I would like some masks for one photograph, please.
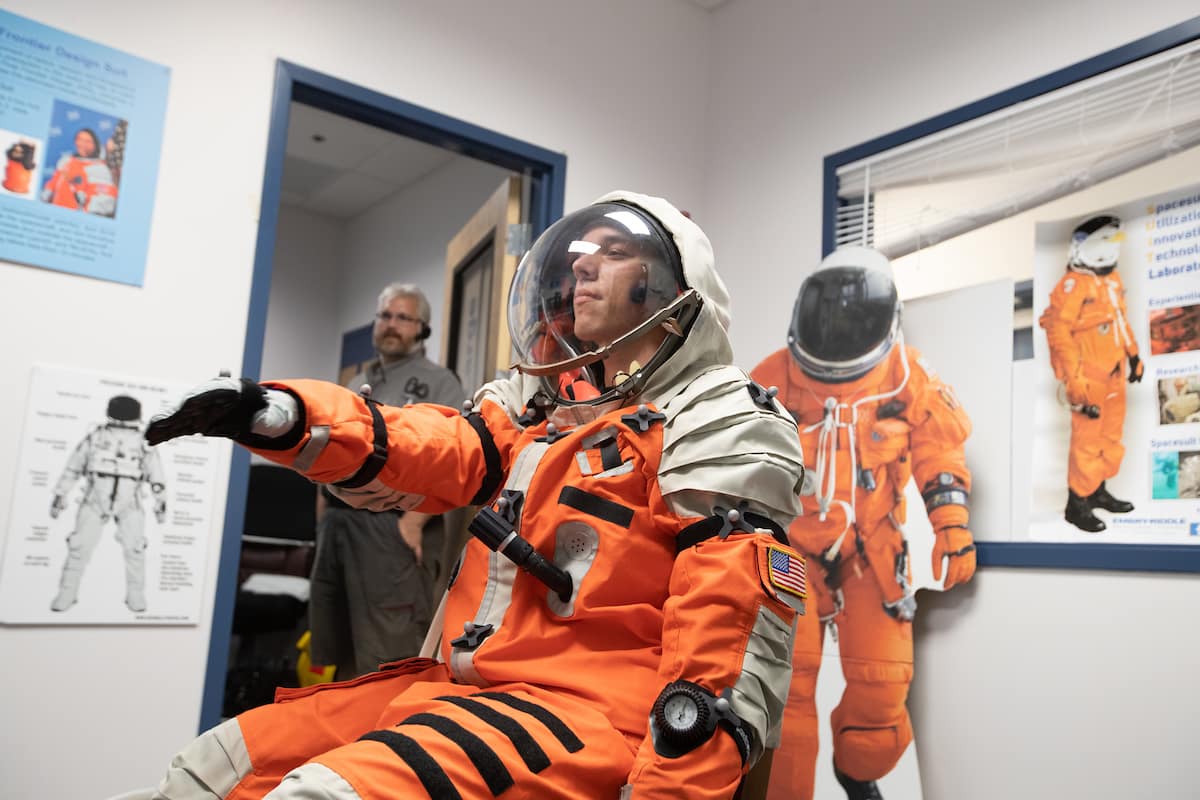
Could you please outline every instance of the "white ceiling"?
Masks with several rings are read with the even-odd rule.
[[[462,156],[397,134],[293,101],[291,108],[280,202],[340,219],[350,218]]]
[[[339,219],[349,219],[452,162],[466,157],[372,126],[293,101],[291,105],[281,196],[282,203]],[[698,7],[711,12],[730,0],[685,0]]]

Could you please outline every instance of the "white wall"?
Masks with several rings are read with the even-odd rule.
[[[1116,0],[1077,2],[924,0],[919,2],[733,0],[714,13],[712,110],[709,138],[705,225],[734,299],[734,344],[740,365],[749,367],[783,344],[791,304],[803,274],[820,258],[822,159],[827,155],[1061,68],[1194,16],[1195,4],[1178,0],[1132,7]],[[992,568],[981,571],[975,584],[924,600],[917,631],[917,678],[912,697],[926,800],[1076,797],[1107,798],[1195,795],[1190,767],[1200,708],[1191,680],[1200,668],[1200,645],[1192,634],[1192,611],[1200,601],[1200,582],[1193,576]]]
[[[398,0],[337,4],[307,0],[186,4],[123,0],[91,5],[72,0],[9,0],[5,9],[171,67],[170,89],[145,285],[139,289],[13,265],[0,265],[0,369],[14,388],[0,396],[0,453],[16,453],[31,365],[37,361],[199,382],[221,367],[240,369],[276,58],[282,58],[568,155],[567,207],[578,206],[616,186],[646,187],[696,206],[702,194],[703,132],[707,121],[709,15],[683,2],[486,2]],[[91,800],[157,781],[172,754],[196,733],[209,640],[216,574],[210,568],[202,592],[206,608],[199,626],[175,628],[0,628],[5,675],[0,685],[6,744],[0,751],[0,796]],[[9,508],[15,466],[11,456],[0,460],[0,508]],[[218,541],[213,536],[209,564],[216,564]],[[223,489],[215,516],[223,517]]]
[[[340,275],[344,262],[346,224],[340,220],[291,206],[280,206],[264,338],[261,374],[264,378],[307,377],[335,380],[338,373],[342,329],[338,323],[338,307],[342,290]]]

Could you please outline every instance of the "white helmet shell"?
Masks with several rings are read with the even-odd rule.
[[[1102,214],[1090,218],[1076,227],[1073,233],[1068,258],[1068,265],[1073,269],[1100,275],[1106,274],[1116,267],[1120,251],[1120,245],[1125,237],[1120,218],[1111,214]]]

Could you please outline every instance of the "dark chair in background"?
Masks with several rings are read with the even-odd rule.
[[[272,701],[276,686],[296,686],[296,642],[307,628],[308,584],[315,552],[317,486],[291,470],[269,464],[251,464],[238,575],[238,591],[234,612],[230,655],[222,714],[229,716]]]

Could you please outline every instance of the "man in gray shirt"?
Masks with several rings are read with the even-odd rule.
[[[380,663],[417,655],[433,615],[433,586],[449,566],[441,563],[444,531],[441,518],[413,511],[378,513],[349,507],[326,493],[318,527],[318,547],[312,577],[310,616],[313,664],[337,665],[336,678],[342,680],[376,670]],[[430,306],[422,291],[412,284],[392,283],[380,293],[371,339],[379,357],[346,384],[356,392],[369,385],[371,398],[385,405],[432,403],[461,409],[466,396],[456,374],[426,358],[423,342],[429,335]]]

